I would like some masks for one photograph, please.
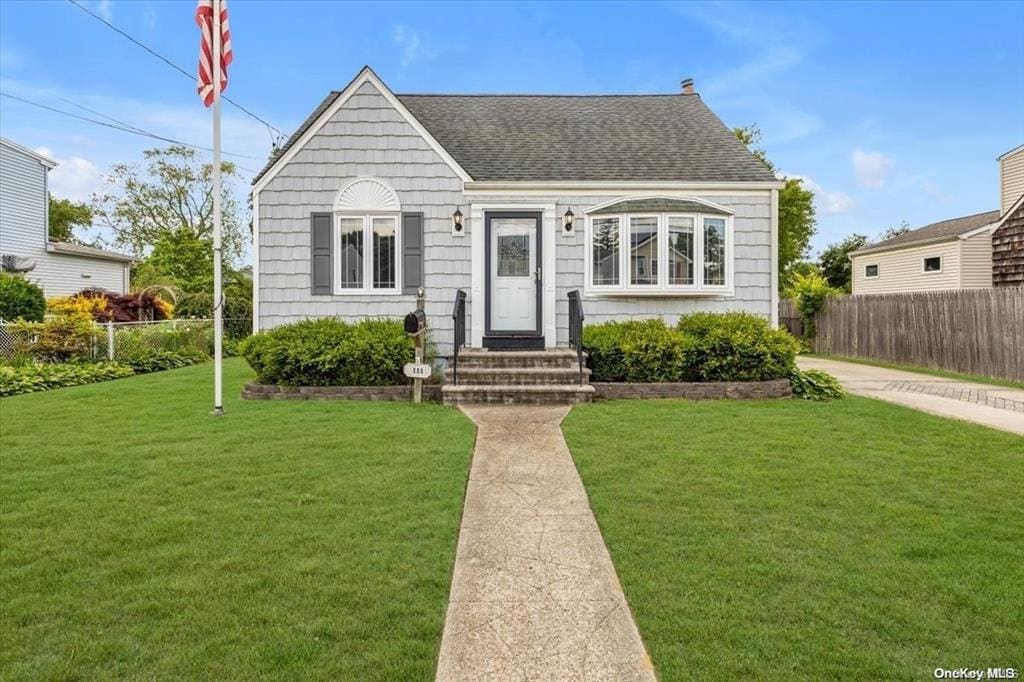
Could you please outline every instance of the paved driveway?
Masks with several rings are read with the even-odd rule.
[[[801,369],[816,369],[825,371],[837,378],[849,392],[889,401],[945,417],[968,421],[1024,436],[1024,390],[936,377],[923,374],[821,358],[799,357],[798,364]]]

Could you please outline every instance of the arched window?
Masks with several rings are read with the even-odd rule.
[[[400,244],[401,204],[394,190],[384,182],[375,178],[357,178],[340,189],[334,201],[335,246],[335,289],[337,293],[400,292]]]

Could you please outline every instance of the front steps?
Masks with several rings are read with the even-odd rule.
[[[443,402],[447,405],[472,404],[572,404],[592,401],[594,389],[589,383],[590,370],[584,368],[582,386],[576,353],[570,349],[558,349],[519,351],[503,351],[468,349],[461,352],[458,359],[458,385],[453,382],[454,375],[450,358],[442,391]]]

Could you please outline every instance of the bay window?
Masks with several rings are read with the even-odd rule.
[[[594,294],[644,295],[730,294],[733,287],[732,238],[732,216],[724,209],[692,200],[626,200],[587,216],[587,291]]]
[[[371,214],[355,215],[338,214],[336,218],[335,269],[336,289],[338,293],[398,293],[399,269],[399,215],[375,215]]]

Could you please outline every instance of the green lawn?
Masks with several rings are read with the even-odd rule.
[[[248,402],[237,397],[250,372],[239,359],[225,362],[226,417],[209,417],[213,373],[210,365],[0,400],[0,680],[122,678],[142,679],[433,679],[475,430],[460,413],[437,406],[355,402]]]
[[[1024,662],[1024,505],[1024,442],[1018,437],[858,397],[821,405],[802,401],[727,402],[625,401],[575,407],[563,427],[638,625],[661,679],[837,679],[850,680],[931,679],[935,667],[994,666],[1021,668]]]

